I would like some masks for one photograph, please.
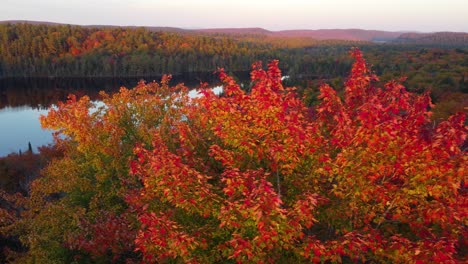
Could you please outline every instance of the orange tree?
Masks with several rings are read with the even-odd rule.
[[[330,187],[326,196],[330,202],[320,211],[324,221],[330,220],[326,225],[333,235],[339,238],[335,241],[326,241],[326,247],[353,258],[363,260],[367,258],[392,262],[454,262],[464,254],[462,249],[466,247],[467,224],[466,189],[464,185],[465,169],[467,165],[466,149],[460,149],[466,139],[467,128],[464,124],[464,115],[460,113],[437,125],[430,122],[428,109],[431,105],[428,95],[416,95],[408,92],[397,82],[387,83],[384,88],[373,87],[372,82],[378,78],[370,73],[360,52],[354,49],[353,55],[356,59],[350,76],[346,84],[344,100],[338,97],[334,91],[326,85],[321,87],[321,103],[317,108],[317,119],[322,131],[327,138],[328,156],[320,175],[326,178]]]
[[[64,136],[55,138],[64,151],[64,157],[53,161],[44,171],[44,177],[34,182],[28,209],[17,227],[30,252],[23,260],[92,261],[128,261],[141,259],[145,262],[350,262],[461,262],[466,260],[467,212],[464,180],[467,157],[463,147],[467,132],[463,114],[458,114],[437,125],[430,123],[429,96],[409,93],[396,80],[380,88],[373,85],[377,78],[369,71],[359,49],[351,51],[355,61],[341,98],[328,84],[320,87],[320,105],[308,109],[291,88],[283,87],[277,61],[272,61],[264,71],[259,63],[253,65],[250,93],[246,92],[221,69],[220,77],[224,84],[224,95],[218,96],[206,88],[198,99],[189,99],[183,87],[169,88],[165,79],[161,84],[141,84],[132,90],[124,89],[113,97],[105,96],[103,106],[93,110],[88,98],[74,99],[53,109],[42,121],[45,127],[56,129]]]
[[[78,261],[83,263],[109,261],[116,262],[139,257],[133,251],[135,234],[138,226],[125,201],[125,197],[130,190],[141,187],[139,183],[129,176],[128,160],[133,158],[133,147],[138,143],[151,142],[154,132],[163,137],[170,134],[172,119],[178,119],[178,107],[187,95],[187,89],[181,85],[174,87],[168,87],[169,78],[164,78],[161,83],[141,83],[132,90],[121,88],[120,92],[111,96],[102,93],[102,102],[93,102],[86,96],[79,99],[72,95],[66,103],[60,103],[45,116],[41,117],[41,122],[44,128],[54,129],[56,145],[64,152],[63,157],[52,160],[42,172],[43,176],[34,181],[21,220],[15,223],[16,233],[29,251],[23,256],[16,256],[17,261],[24,263],[67,263]]]
[[[464,258],[467,230],[466,190],[463,184],[468,157],[460,148],[467,137],[463,114],[456,115],[436,126],[430,122],[430,100],[428,96],[409,93],[396,81],[388,83],[381,89],[372,84],[378,79],[368,69],[360,51],[356,49],[351,53],[356,60],[345,86],[344,98],[340,98],[330,86],[324,85],[319,89],[321,102],[315,109],[307,109],[290,88],[283,88],[277,61],[270,62],[267,72],[258,64],[253,65],[251,93],[244,92],[234,80],[221,71],[220,75],[226,95],[219,97],[207,90],[185,110],[187,118],[175,126],[177,144],[167,142],[156,136],[151,151],[140,145],[134,150],[138,158],[132,164],[132,171],[145,185],[138,194],[129,198],[142,224],[136,240],[136,247],[149,262],[172,258],[190,262],[216,262],[228,259],[239,262],[333,261],[422,262],[455,262]]]

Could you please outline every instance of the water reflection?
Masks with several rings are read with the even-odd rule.
[[[51,132],[46,130],[42,130],[39,121],[39,116],[47,113],[47,109],[59,101],[64,101],[69,94],[75,94],[79,97],[84,95],[88,95],[93,99],[97,99],[100,89],[110,93],[117,91],[120,86],[133,86],[139,80],[97,79],[62,79],[40,78],[9,78],[0,80],[0,157],[13,152],[25,151],[28,147],[29,141],[33,147],[33,151],[37,151],[37,147],[47,144],[52,142]]]
[[[59,101],[65,100],[69,94],[74,94],[80,97],[87,94],[92,99],[97,99],[100,90],[110,93],[117,91],[121,86],[130,87],[134,87],[140,79],[136,78],[126,79],[100,78],[89,79],[69,78],[65,79],[47,78],[8,78],[0,80],[0,109],[7,107],[12,107],[27,106],[34,108],[45,109]]]

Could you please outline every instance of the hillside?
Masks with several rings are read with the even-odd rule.
[[[271,31],[261,28],[212,28],[208,29],[197,29],[192,31],[207,33],[212,33],[231,34],[256,34],[273,35],[274,33],[275,32]]]
[[[269,37],[292,38],[309,38],[317,40],[335,40],[358,41],[389,42],[399,43],[420,44],[449,45],[468,45],[468,33],[462,32],[445,32],[425,33],[413,32],[372,30],[358,29],[301,29],[272,31],[257,27],[247,28],[215,28],[193,29],[186,29],[174,27],[154,26],[126,26],[104,25],[84,25],[85,28],[105,28],[109,29],[118,28],[126,28],[131,29],[140,28],[144,28],[149,31],[154,32],[198,33],[207,34],[240,35],[264,35]],[[60,23],[39,21],[10,20],[8,21],[0,21],[0,24],[23,24],[23,23],[35,25],[65,25]]]
[[[290,38],[295,37],[305,37],[320,40],[327,40],[331,39],[340,40],[365,41],[386,41],[398,38],[403,33],[399,32],[379,31],[374,30],[352,29],[325,29],[311,30],[307,29],[303,30],[293,30],[271,31],[260,28],[218,28],[216,29],[205,29],[195,30],[198,32],[228,34],[261,34],[269,36]]]
[[[468,33],[460,32],[437,32],[435,33],[407,33],[400,35],[397,39],[393,40],[398,43],[424,44],[435,45],[468,45]]]

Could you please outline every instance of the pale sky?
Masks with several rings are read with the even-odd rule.
[[[260,27],[270,30],[303,29],[357,28],[396,31],[420,31],[424,32],[445,31],[457,31],[468,32],[468,0],[393,0],[389,1],[367,0],[237,0],[233,1],[221,0],[0,0],[0,20],[32,20],[84,25],[154,26],[162,26],[186,28]]]

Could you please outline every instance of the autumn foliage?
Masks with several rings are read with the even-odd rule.
[[[307,108],[292,88],[283,87],[277,61],[270,62],[266,71],[259,62],[253,65],[249,93],[221,69],[219,75],[225,92],[219,96],[209,89],[200,89],[201,97],[190,98],[184,86],[169,87],[167,77],[160,83],[140,84],[132,90],[123,89],[113,96],[103,95],[103,105],[96,105],[86,97],[79,99],[72,97],[41,119],[43,126],[57,130],[56,142],[64,151],[64,156],[53,161],[43,172],[44,176],[34,182],[24,215],[16,224],[17,233],[30,250],[17,259],[30,262],[45,260],[87,262],[91,261],[156,263],[169,261],[195,263],[237,262],[242,263],[354,262],[389,263],[454,263],[466,261],[467,235],[467,192],[465,181],[467,166],[465,116],[459,113],[436,125],[430,121],[430,96],[410,93],[396,80],[381,87],[373,86],[378,77],[369,70],[359,49],[353,49],[354,64],[342,95],[326,84],[320,87],[319,105]]]

